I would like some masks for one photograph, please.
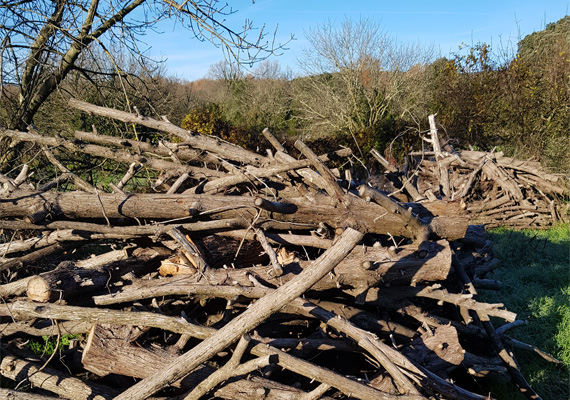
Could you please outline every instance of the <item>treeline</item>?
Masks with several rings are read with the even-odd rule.
[[[94,103],[138,112],[145,115],[166,115],[172,122],[191,130],[216,136],[255,150],[261,144],[261,132],[266,126],[284,142],[301,137],[322,152],[341,145],[349,147],[366,162],[370,148],[377,148],[396,160],[412,149],[421,150],[423,133],[427,128],[427,115],[436,113],[443,132],[459,148],[473,147],[483,150],[497,149],[521,159],[536,158],[557,172],[568,172],[570,166],[570,16],[520,40],[516,49],[493,49],[485,43],[462,47],[457,54],[434,60],[433,52],[426,48],[397,44],[371,20],[347,21],[339,25],[322,24],[307,34],[309,46],[300,61],[301,77],[296,77],[289,71],[283,71],[277,61],[266,60],[252,70],[247,71],[230,63],[220,62],[211,67],[207,78],[192,83],[168,77],[158,64],[154,70],[142,68],[133,60],[129,73],[116,71],[111,63],[95,83],[81,74],[74,74],[52,95],[34,118],[35,126],[44,133],[65,135],[74,129],[89,130],[94,123],[99,132],[133,137],[142,140],[159,140],[155,133],[143,131],[133,126],[115,124],[69,111],[65,105],[68,97],[73,96]],[[5,87],[0,115],[2,125],[10,127],[10,89]]]
[[[516,49],[493,49],[485,43],[462,48],[457,54],[428,63],[421,61],[431,55],[419,48],[391,48],[391,54],[372,55],[360,47],[361,57],[341,65],[339,61],[354,50],[339,45],[335,37],[355,33],[345,28],[312,32],[314,41],[328,40],[329,61],[337,64],[334,72],[320,64],[312,75],[291,79],[276,63],[267,61],[246,76],[223,62],[211,68],[211,78],[191,83],[192,100],[191,111],[182,121],[184,127],[205,133],[215,134],[253,148],[259,144],[259,131],[268,126],[284,140],[300,137],[325,146],[329,143],[349,146],[364,155],[373,147],[382,150],[389,148],[396,159],[405,151],[421,148],[421,134],[427,127],[427,115],[437,112],[439,121],[448,138],[461,148],[470,146],[484,150],[496,149],[521,159],[536,158],[558,172],[568,172],[570,164],[570,16],[548,25],[545,30],[527,36],[519,42]],[[318,46],[313,45],[312,56],[322,63],[325,57],[317,52]],[[353,46],[360,34],[350,42]],[[363,28],[372,29],[370,23]]]

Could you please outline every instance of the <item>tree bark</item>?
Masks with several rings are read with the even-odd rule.
[[[112,398],[117,395],[118,391],[114,389],[93,383],[87,383],[77,378],[48,367],[44,368],[41,365],[9,355],[4,355],[0,365],[0,373],[5,377],[20,382],[28,379],[35,387],[43,389],[56,394],[70,400],[107,400]]]
[[[277,289],[270,295],[264,297],[255,303],[242,314],[235,318],[216,333],[179,358],[177,363],[172,364],[160,374],[141,381],[118,396],[116,400],[124,400],[132,398],[142,398],[147,397],[174,381],[181,378],[191,370],[235,341],[241,336],[251,330],[283,306],[303,293],[336,266],[345,256],[362,238],[363,234],[351,229],[347,229],[335,246],[328,250],[309,268],[291,281]]]
[[[73,263],[61,263],[58,268],[35,276],[30,279],[27,284],[27,297],[31,300],[39,302],[52,302],[60,300],[67,300],[80,294],[84,294],[98,289],[104,287],[109,278],[109,274],[103,271],[80,269],[74,268]]]
[[[196,149],[204,150],[218,155],[225,159],[232,160],[254,165],[262,165],[268,162],[267,158],[233,144],[217,139],[188,131],[169,122],[156,120],[149,117],[144,117],[129,113],[113,109],[97,106],[75,99],[70,99],[68,104],[72,107],[91,114],[112,118],[124,122],[137,124],[172,134],[182,139]]]
[[[197,203],[202,211],[214,219],[233,218],[255,218],[259,209],[255,204],[255,199],[242,196],[140,194],[124,195],[120,194],[71,192],[62,193],[54,192],[41,193],[17,191],[0,197],[1,217],[26,217],[39,208],[49,209],[51,214],[73,219],[82,218],[129,218],[170,219],[187,217],[189,209],[195,209]],[[384,234],[388,232],[394,236],[413,237],[414,233],[405,226],[400,218],[378,205],[369,203],[355,196],[348,195],[345,207],[338,208],[335,200],[323,195],[315,195],[315,202],[310,202],[304,198],[289,198],[287,202],[297,207],[297,211],[292,214],[279,214],[262,211],[258,223],[264,226],[271,226],[273,220],[290,224],[291,228],[317,226],[324,222],[334,228],[350,226],[367,232]],[[467,228],[466,220],[454,218],[440,218],[433,230],[441,237],[453,240],[463,237]]]

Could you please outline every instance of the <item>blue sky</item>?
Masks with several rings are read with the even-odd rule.
[[[402,0],[398,1],[346,0],[256,0],[254,4],[249,0],[226,0],[237,12],[226,20],[229,25],[239,28],[246,18],[253,20],[256,27],[264,24],[270,33],[278,26],[278,41],[284,42],[293,34],[296,38],[286,46],[290,49],[277,59],[283,68],[288,68],[297,73],[297,59],[301,54],[301,49],[306,46],[305,33],[319,23],[341,21],[346,18],[357,19],[364,17],[377,22],[398,42],[418,42],[427,46],[432,45],[444,56],[456,51],[461,43],[472,44],[483,42],[491,44],[494,49],[512,43],[515,47],[519,38],[544,28],[546,24],[557,21],[570,13],[570,0],[526,0],[464,1],[460,0],[434,1]],[[223,59],[222,51],[211,44],[191,39],[189,33],[178,25],[162,24],[160,34],[149,32],[144,40],[150,46],[149,53],[153,58],[166,60],[167,74],[190,80],[196,80],[204,77],[210,65]]]

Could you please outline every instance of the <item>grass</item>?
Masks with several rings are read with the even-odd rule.
[[[487,277],[503,282],[503,289],[498,292],[482,292],[480,297],[483,301],[504,303],[506,308],[517,313],[519,319],[527,320],[530,324],[507,332],[511,337],[535,346],[551,354],[562,362],[558,365],[552,364],[531,353],[517,349],[513,350],[521,366],[521,370],[533,389],[545,400],[570,400],[570,224],[563,224],[544,231],[534,230],[513,231],[502,228],[491,231],[490,235],[493,242],[495,255],[501,262],[501,267]],[[490,389],[492,395],[499,400],[510,400],[525,398],[511,385],[494,385]]]
[[[26,346],[31,350],[38,355],[42,356],[44,355],[49,356],[58,351],[60,352],[69,348],[71,340],[76,339],[82,340],[82,335],[76,334],[71,335],[62,335],[58,343],[57,336],[42,336],[41,338],[33,339],[29,340]]]

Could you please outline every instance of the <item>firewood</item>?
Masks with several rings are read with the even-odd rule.
[[[29,299],[39,302],[50,302],[66,300],[76,295],[81,294],[104,287],[108,279],[108,274],[102,271],[81,269],[74,268],[74,263],[64,262],[55,269],[33,277],[27,282],[27,295]]]
[[[132,396],[143,397],[151,395],[167,384],[181,377],[207,359],[233,342],[240,336],[252,329],[267,317],[287,303],[303,293],[336,266],[353,247],[362,239],[363,234],[349,228],[338,243],[324,253],[315,264],[292,280],[275,291],[272,295],[262,298],[242,314],[234,319],[217,332],[183,355],[176,363],[172,364],[159,375],[148,378],[140,382],[121,394],[117,399],[126,399]]]
[[[78,248],[79,244],[76,242],[71,242],[59,243],[59,242],[40,249],[24,255],[20,257],[7,260],[0,262],[0,271],[11,270],[16,270],[22,268],[27,265],[35,263],[39,260],[44,258],[55,253],[60,253],[68,249],[74,248]]]
[[[102,144],[111,145],[115,147],[126,149],[132,149],[139,153],[146,152],[144,153],[156,154],[160,156],[168,156],[174,151],[178,159],[187,161],[194,160],[202,163],[215,164],[219,163],[220,159],[210,154],[186,148],[189,145],[182,143],[167,143],[163,141],[157,146],[150,143],[128,139],[99,134],[96,132],[75,131],[75,137],[77,140]]]
[[[459,151],[441,140],[432,115],[428,140],[434,149],[406,156],[403,168],[373,151],[395,186],[374,187],[374,177],[363,186],[354,170],[330,169],[327,162],[352,155],[348,148],[319,156],[304,142],[295,143],[304,158],[294,159],[268,129],[261,133],[276,150],[261,155],[214,137],[189,132],[167,122],[72,100],[70,105],[82,111],[158,130],[183,139],[182,144],[164,141],[154,144],[87,132],[76,132],[76,141],[30,133],[0,129],[0,136],[51,148],[44,154],[62,174],[47,178],[48,184],[31,185],[35,171],[24,167],[18,177],[0,175],[0,230],[10,241],[0,246],[0,270],[5,278],[0,288],[0,337],[14,349],[31,336],[56,336],[88,333],[81,364],[90,374],[120,381],[124,392],[110,395],[119,399],[148,398],[169,385],[159,396],[197,398],[207,395],[231,399],[285,399],[350,398],[405,400],[432,397],[468,400],[489,399],[489,393],[473,393],[447,379],[450,372],[461,381],[495,381],[514,383],[532,393],[503,343],[530,351],[555,363],[554,357],[507,336],[503,330],[524,323],[502,305],[480,302],[476,290],[500,289],[499,284],[485,276],[498,266],[484,228],[504,224],[512,227],[545,226],[565,217],[557,197],[569,192],[558,175],[548,173],[538,163],[515,160],[498,153]],[[113,194],[84,184],[58,151],[86,154],[123,163],[123,169],[112,180]],[[124,185],[140,166],[161,171],[157,179],[148,175],[148,191],[129,194]],[[52,357],[43,371],[48,381],[58,374],[59,362]],[[488,320],[491,315],[509,322],[497,332]],[[60,183],[65,180],[91,192],[71,191]],[[39,303],[21,299],[25,289]],[[104,254],[85,258],[91,251]],[[33,361],[18,355],[25,364]]]
[[[3,212],[6,217],[28,216],[30,208],[47,203],[60,216],[70,218],[132,218],[171,219],[187,217],[187,210],[199,203],[204,211],[216,219],[233,218],[256,218],[257,209],[254,199],[236,196],[141,194],[129,195],[100,193],[96,195],[80,192],[70,192],[64,193],[50,192],[42,194],[25,192],[3,198]],[[289,229],[314,226],[324,222],[335,228],[353,224],[370,233],[390,233],[395,236],[411,237],[413,233],[401,223],[401,219],[378,205],[367,203],[355,196],[349,197],[346,209],[339,212],[335,208],[335,200],[320,195],[318,204],[308,204],[304,198],[289,199],[289,203],[293,204],[298,208],[294,214],[271,214],[263,211],[258,223],[263,222],[264,227],[272,226],[275,219],[289,224]],[[453,240],[463,237],[467,227],[466,220],[455,221],[452,219],[448,221],[438,221],[439,228],[434,230],[439,236]]]
[[[25,379],[30,381],[33,386],[56,394],[70,400],[85,400],[89,399],[104,400],[115,397],[119,391],[96,383],[88,383],[71,376],[67,373],[47,367],[44,367],[40,364],[14,357],[10,355],[4,355],[0,365],[0,374],[5,377],[20,382]]]
[[[224,158],[258,165],[266,163],[266,158],[232,144],[199,134],[192,134],[188,131],[178,127],[167,121],[160,121],[147,117],[142,118],[137,115],[103,107],[96,106],[91,104],[74,99],[69,99],[69,105],[74,108],[89,113],[113,118],[125,122],[134,123],[169,133],[181,138],[196,148],[220,155]]]

